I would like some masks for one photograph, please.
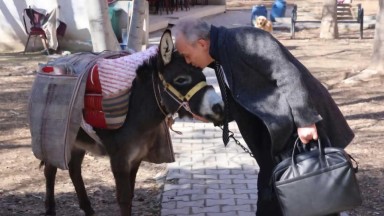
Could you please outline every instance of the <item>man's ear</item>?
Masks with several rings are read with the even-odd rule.
[[[197,43],[205,49],[209,48],[209,42],[206,40],[202,39],[198,39]]]

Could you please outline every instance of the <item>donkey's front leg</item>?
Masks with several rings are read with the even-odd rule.
[[[45,215],[50,216],[56,215],[55,202],[54,190],[55,184],[55,179],[57,171],[57,168],[52,165],[45,163],[44,172],[46,183],[45,205],[45,211],[46,209]]]
[[[69,163],[69,173],[75,189],[79,202],[80,208],[85,212],[86,216],[91,216],[95,213],[92,207],[86,192],[83,180],[81,173],[81,165],[85,154],[84,150],[77,149],[73,149],[71,152],[71,159]]]
[[[123,216],[131,216],[132,201],[134,193],[134,189],[135,179],[136,173],[141,162],[127,162],[129,161],[126,157],[126,155],[116,154],[118,155],[111,156],[111,165],[116,185],[116,191],[117,201],[119,205],[121,214]]]

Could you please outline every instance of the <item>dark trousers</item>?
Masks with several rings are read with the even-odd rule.
[[[237,123],[241,134],[254,156],[260,168],[257,181],[258,194],[257,209],[256,216],[278,216],[282,215],[277,199],[270,186],[270,180],[275,163],[271,153],[271,143],[269,133],[266,127],[262,121],[232,100],[230,102],[230,106],[232,116]]]

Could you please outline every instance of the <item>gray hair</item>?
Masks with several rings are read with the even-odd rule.
[[[180,34],[184,36],[186,40],[192,44],[199,40],[199,39],[210,40],[210,31],[211,25],[204,21],[200,19],[182,19],[175,25],[174,29],[172,29],[174,33],[176,38],[180,35]]]

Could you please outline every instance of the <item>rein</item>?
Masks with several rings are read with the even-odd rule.
[[[166,92],[175,102],[179,104],[178,109],[173,113],[168,112],[164,106],[162,102],[160,85],[158,83],[157,87],[158,91],[156,91],[155,78],[152,73],[152,80],[154,93],[158,107],[166,118],[167,124],[170,129],[176,133],[181,134],[181,131],[176,131],[172,129],[172,125],[177,117],[177,112],[182,108],[183,108],[192,115],[193,118],[207,123],[209,121],[203,117],[196,114],[191,110],[189,103],[190,99],[198,92],[202,89],[208,85],[204,80],[198,83],[184,95],[183,95],[176,89],[170,84],[166,82],[162,74],[158,73],[159,79],[163,87],[164,92]]]

